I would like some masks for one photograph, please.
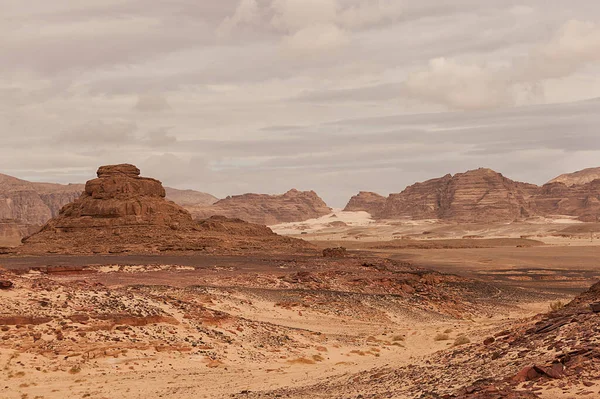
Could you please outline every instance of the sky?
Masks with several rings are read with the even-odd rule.
[[[218,0],[0,0],[0,172],[29,180],[79,183],[91,179],[100,164],[135,163],[144,175],[161,179],[167,186],[205,191],[219,197],[250,192],[277,194],[293,188],[316,191],[330,206],[341,207],[358,191],[399,192],[413,182],[482,167],[489,167],[512,179],[541,184],[562,173],[600,165],[600,2],[596,0]]]

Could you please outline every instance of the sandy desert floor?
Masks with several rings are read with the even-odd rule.
[[[335,232],[321,230],[299,235],[324,248],[334,246],[347,247],[353,260],[279,256],[221,257],[202,255],[0,257],[0,278],[14,282],[14,288],[0,291],[0,398],[126,398],[363,397],[387,397],[381,387],[391,384],[396,398],[425,397],[424,384],[406,370],[420,370],[430,381],[441,380],[450,371],[431,366],[446,356],[465,357],[463,352],[499,332],[532,323],[531,318],[548,311],[550,303],[567,302],[600,279],[600,269],[597,262],[600,248],[579,225],[554,223],[540,227],[515,227],[515,234],[499,234],[509,227],[463,228],[450,234],[450,227],[427,224],[408,226],[402,239],[342,238],[369,230],[369,222],[358,218],[359,226],[333,227]],[[541,398],[597,397],[599,384],[590,376],[584,385],[552,385],[534,387]],[[515,374],[530,361],[548,358],[544,352],[519,361],[520,347],[511,359],[495,366],[499,372]],[[435,392],[446,395],[471,381],[466,377]],[[389,225],[374,228],[370,234],[379,234],[379,229],[399,229]],[[355,391],[344,388],[356,381]],[[370,391],[369,381],[380,389]],[[569,227],[572,233],[559,233]]]

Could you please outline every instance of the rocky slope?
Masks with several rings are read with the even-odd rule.
[[[380,198],[369,196],[374,202],[366,202],[367,206],[364,210],[370,212],[374,217],[382,219],[400,219],[404,218],[421,219],[439,219],[466,222],[487,221],[491,222],[517,219],[528,216],[528,201],[538,187],[524,183],[515,182],[489,169],[479,169],[455,175],[450,175],[409,186],[402,192],[398,194],[391,194],[383,204]],[[361,210],[355,198],[352,208],[356,210]]]
[[[300,191],[293,189],[282,195],[247,194],[228,197],[206,207],[187,207],[196,219],[202,219],[216,215],[238,218],[253,223],[268,225],[273,225],[281,223],[297,222],[320,217],[328,214],[332,211],[314,191]]]
[[[365,211],[373,215],[380,213],[385,205],[386,201],[386,197],[372,192],[361,191],[356,195],[352,197],[344,209],[344,211]]]
[[[351,199],[345,210],[362,211],[370,212],[373,217],[380,219],[437,219],[458,222],[509,222],[534,216],[550,217],[557,216],[571,216],[587,222],[600,220],[600,180],[594,180],[584,184],[573,184],[569,186],[561,182],[549,183],[541,187],[531,184],[513,181],[492,170],[483,168],[453,175],[449,175],[408,186],[402,193],[392,194],[386,199],[373,193],[361,193]]]
[[[331,397],[375,398],[386,397],[403,398],[464,399],[544,399],[586,397],[595,398],[600,396],[600,284],[599,282],[562,309],[528,319],[508,323],[502,330],[497,327],[473,342],[466,336],[458,336],[452,347],[438,352],[424,361],[414,359],[412,364],[397,368],[378,368],[355,374],[346,375],[310,386],[291,390],[265,391],[237,397],[254,398],[293,397],[298,398]]]
[[[581,185],[589,183],[596,179],[600,179],[600,167],[596,168],[590,168],[575,172],[561,175],[549,181],[548,183],[562,183],[566,185],[566,186]]]
[[[562,215],[573,216],[584,222],[596,222],[600,220],[600,180],[594,180],[585,184],[568,186],[563,183],[558,182],[554,183],[548,183],[539,189],[532,201],[533,211],[537,214],[545,216]]]
[[[255,225],[238,220],[216,217],[198,223],[193,220],[189,212],[173,202],[165,200],[166,193],[160,181],[139,176],[140,172],[135,166],[126,164],[99,167],[98,178],[87,182],[84,193],[74,202],[67,205],[37,233],[23,240],[24,245],[16,250],[21,253],[109,253],[132,252],[139,253],[173,251],[243,252],[283,250],[293,252],[311,247],[303,241],[280,237],[264,226]]]
[[[66,185],[43,183],[34,183],[12,177],[6,175],[0,174],[0,219],[13,219],[25,224],[32,225],[42,225],[52,217],[57,215],[59,211],[65,204],[73,201],[80,196],[84,186],[76,184]]]

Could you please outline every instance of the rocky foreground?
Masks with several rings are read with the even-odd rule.
[[[446,348],[453,343],[458,347],[467,341],[480,342],[486,337],[471,318],[481,318],[495,327],[506,325],[508,321],[494,318],[517,310],[516,305],[549,298],[542,294],[505,289],[467,279],[417,268],[405,263],[375,258],[349,257],[339,248],[319,257],[263,257],[236,262],[223,258],[206,267],[179,266],[175,264],[109,264],[75,267],[68,264],[47,267],[42,257],[38,266],[0,271],[0,359],[1,397],[9,399],[27,397],[54,398],[74,397],[115,398],[168,397],[172,398],[209,397],[299,396],[320,391],[321,387],[299,388],[327,378],[346,378],[351,371],[353,384],[324,390],[324,397],[343,397],[371,381],[364,391],[383,392],[387,372],[392,380],[402,378],[394,371],[369,371],[384,364],[406,365],[414,363],[428,369],[421,357]],[[258,393],[254,392],[286,387],[283,391]]]
[[[600,396],[600,282],[565,306],[549,313],[516,322],[501,330],[488,330],[489,336],[479,342],[471,344],[465,339],[464,344],[452,349],[433,354],[424,364],[414,363],[398,368],[378,368],[292,391],[286,390],[256,393],[248,397],[261,398],[285,397],[302,398],[326,397],[337,398],[370,398],[485,399],[544,399],[588,397],[595,398]]]

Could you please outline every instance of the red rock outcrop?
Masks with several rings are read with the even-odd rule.
[[[194,221],[189,212],[178,205],[165,199],[166,193],[160,181],[139,176],[140,172],[134,165],[115,165],[101,167],[98,171],[98,178],[88,181],[80,198],[64,207],[56,218],[51,219],[39,232],[23,240],[24,245],[17,250],[22,253],[111,253],[126,252],[145,253],[149,252],[197,250],[215,252],[298,250],[310,248],[304,241],[280,237],[266,227],[226,218],[215,218],[200,222]]]
[[[354,211],[365,210],[378,219],[436,219],[460,222],[508,222],[535,216],[552,217],[564,215],[574,217],[587,222],[595,222],[600,220],[600,180],[593,180],[584,184],[574,184],[570,186],[559,182],[549,183],[541,187],[531,184],[513,181],[492,170],[484,168],[434,179],[410,186],[400,193],[391,195],[382,202],[382,197],[369,193],[361,193],[353,198],[345,209]]]
[[[356,195],[352,197],[344,209],[344,211],[365,211],[373,215],[379,214],[385,206],[386,201],[386,197],[372,192],[361,191]]]
[[[483,168],[464,173],[446,176],[410,186],[398,194],[391,194],[386,200],[382,208],[377,201],[377,211],[372,208],[367,208],[374,217],[381,219],[439,219],[463,222],[494,221],[509,221],[529,216],[529,200],[536,190],[537,186],[513,181],[492,170]],[[357,211],[361,207],[354,207]]]
[[[331,213],[331,209],[325,203],[314,191],[300,191],[293,189],[282,195],[250,194],[238,195],[225,198],[208,207],[188,207],[193,216],[200,219],[216,215],[238,218],[249,222],[270,225],[291,222],[297,222],[320,217]]]
[[[549,184],[554,183],[562,183],[568,186],[581,185],[589,183],[595,180],[600,179],[600,167],[595,168],[590,168],[571,173],[563,174],[553,179],[548,182]]]
[[[561,215],[577,217],[579,220],[587,222],[595,222],[600,221],[600,180],[594,180],[585,184],[568,186],[563,183],[558,182],[554,183],[549,183],[540,188],[533,199],[533,204],[534,212],[540,215],[549,216]]]
[[[76,200],[86,188],[84,184],[73,184],[63,185],[59,184],[31,182],[0,174],[0,219],[11,220],[10,224],[6,222],[0,222],[0,245],[14,246],[20,243],[21,239],[37,231],[50,219],[57,216],[63,206]],[[209,194],[192,190],[179,190],[166,187],[165,189],[168,199],[184,207],[205,206],[217,202],[217,198]]]

